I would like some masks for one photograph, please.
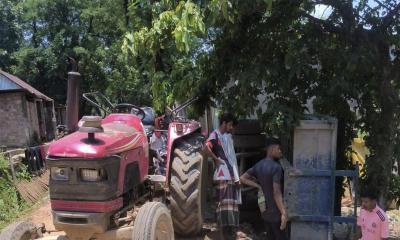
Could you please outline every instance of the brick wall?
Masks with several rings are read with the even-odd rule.
[[[29,130],[27,120],[25,114],[25,110],[23,104],[25,100],[25,93],[15,92],[17,93],[0,93],[0,145],[4,145],[10,147],[21,147],[29,145]]]

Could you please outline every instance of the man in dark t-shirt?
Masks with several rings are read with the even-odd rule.
[[[241,183],[258,188],[263,192],[265,200],[266,209],[262,214],[263,220],[264,220],[269,240],[281,240],[285,239],[283,230],[285,229],[287,220],[285,208],[283,202],[281,187],[281,183],[283,176],[283,171],[281,166],[278,161],[282,156],[279,140],[275,138],[267,139],[266,154],[266,158],[261,160],[240,177]],[[255,178],[258,182],[254,181]]]

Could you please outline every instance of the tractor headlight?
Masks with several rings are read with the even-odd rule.
[[[50,173],[51,171],[51,176],[52,180],[65,181],[69,180],[69,175],[68,168],[66,167],[51,167]]]
[[[106,177],[106,173],[104,169],[80,169],[80,177],[82,181],[95,182],[103,180],[105,180],[107,176]]]

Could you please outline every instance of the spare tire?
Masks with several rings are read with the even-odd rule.
[[[0,240],[29,240],[34,239],[35,231],[35,226],[30,222],[23,221],[19,221],[10,225],[4,229],[3,230],[0,235]]]
[[[135,220],[134,224],[132,240],[175,240],[174,231],[171,217],[169,209],[163,204],[159,202],[148,202],[140,208]]]

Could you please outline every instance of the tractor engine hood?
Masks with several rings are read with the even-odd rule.
[[[88,133],[77,131],[56,141],[49,146],[48,153],[48,157],[75,158],[96,158],[109,156],[139,147],[143,147],[146,148],[147,140],[141,120],[137,116],[130,114],[111,114],[103,119],[101,125],[105,132],[97,133],[96,132],[94,141],[89,141],[88,137]]]

